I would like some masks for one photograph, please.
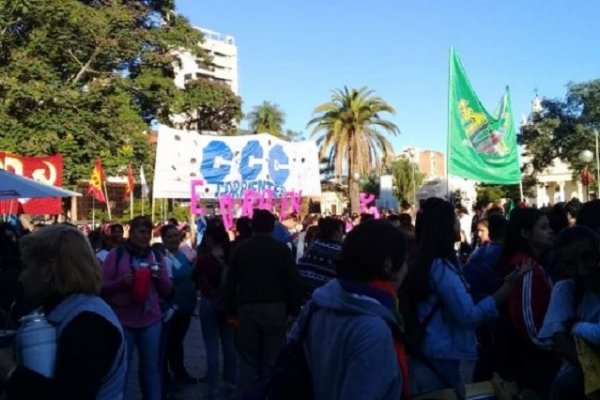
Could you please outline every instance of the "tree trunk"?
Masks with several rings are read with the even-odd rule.
[[[358,181],[354,178],[354,174],[356,170],[356,166],[354,157],[355,153],[354,148],[353,138],[352,138],[348,147],[348,195],[350,204],[350,208],[351,214],[357,214],[360,212],[359,195],[359,188]]]
[[[359,195],[359,185],[357,181],[351,175],[349,178],[349,188],[350,208],[352,214],[358,214],[360,210]]]

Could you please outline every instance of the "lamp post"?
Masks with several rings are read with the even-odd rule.
[[[409,149],[408,153],[410,160],[412,172],[412,177],[413,197],[413,210],[416,210],[416,191],[415,170],[415,160],[416,154],[414,149]]]
[[[589,185],[593,179],[589,171],[588,164],[594,159],[594,155],[591,151],[586,149],[582,151],[579,155],[579,159],[586,164],[581,174],[581,179],[582,185],[586,187],[586,197],[585,201],[589,201]]]

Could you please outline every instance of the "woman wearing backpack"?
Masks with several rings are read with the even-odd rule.
[[[130,233],[128,241],[124,245],[111,249],[104,262],[102,292],[103,297],[112,308],[123,326],[127,347],[128,373],[131,368],[133,349],[137,348],[139,360],[139,375],[141,390],[145,400],[160,400],[162,396],[162,387],[161,370],[159,364],[159,353],[161,333],[162,315],[159,305],[160,296],[169,297],[173,289],[172,283],[167,273],[164,261],[158,262],[150,247],[152,224],[148,217],[140,216],[134,218],[130,223]],[[158,270],[150,272],[152,265],[157,265]]]
[[[410,356],[410,370],[411,394],[418,395],[446,388],[452,388],[471,382],[472,376],[464,372],[467,366],[473,367],[477,354],[475,328],[499,317],[499,305],[507,299],[513,288],[528,269],[528,265],[524,265],[507,276],[502,286],[493,294],[474,304],[455,252],[454,245],[458,239],[460,226],[450,202],[437,198],[429,198],[423,203],[416,227],[417,250],[414,263],[409,267],[407,287],[412,312],[422,332],[422,339],[420,343],[415,343]]]
[[[290,333],[289,343],[302,341],[312,384],[312,396],[316,399],[386,399],[395,400],[408,398],[407,364],[403,344],[401,340],[402,318],[398,310],[396,293],[407,272],[405,261],[405,244],[403,234],[390,223],[382,220],[371,220],[356,226],[347,236],[342,246],[337,277],[315,291]],[[299,398],[306,387],[287,387],[291,394],[285,398]]]

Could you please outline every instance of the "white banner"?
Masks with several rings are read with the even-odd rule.
[[[178,130],[160,125],[158,131],[158,139],[153,187],[154,198],[191,198],[192,184],[196,187],[196,192],[203,198],[218,198],[223,195],[230,195],[234,198],[242,198],[245,190],[260,192],[271,189],[276,197],[281,197],[287,192],[301,192],[303,196],[321,196],[319,167],[317,147],[315,141],[288,142],[266,134],[231,136],[202,135],[196,132]]]

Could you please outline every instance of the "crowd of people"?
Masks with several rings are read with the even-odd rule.
[[[294,217],[281,221],[269,211],[255,209],[252,216],[238,218],[232,231],[227,231],[219,217],[199,221],[199,231],[172,219],[157,227],[145,216],[136,217],[126,225],[108,223],[89,233],[68,224],[49,225],[29,234],[13,224],[0,224],[0,323],[16,326],[19,317],[40,306],[58,331],[55,376],[45,377],[19,364],[10,351],[0,348],[0,383],[8,398],[118,399],[125,397],[133,356],[137,351],[139,385],[144,400],[173,399],[172,387],[205,382],[202,396],[207,399],[233,399],[255,394],[257,383],[270,379],[284,349],[299,342],[309,376],[304,388],[288,387],[289,391],[310,393],[315,399],[407,399],[445,389],[459,389],[471,383],[501,378],[537,399],[584,399],[600,390],[600,377],[588,371],[590,363],[599,365],[600,353],[600,199],[582,204],[576,200],[544,210],[522,205],[509,211],[497,206],[477,207],[472,217],[466,208],[432,197],[420,203],[414,225],[411,214],[383,213],[379,220],[368,214],[350,218],[310,215],[301,221]],[[206,377],[191,376],[186,367],[184,340],[194,316],[198,314],[206,356]]]

